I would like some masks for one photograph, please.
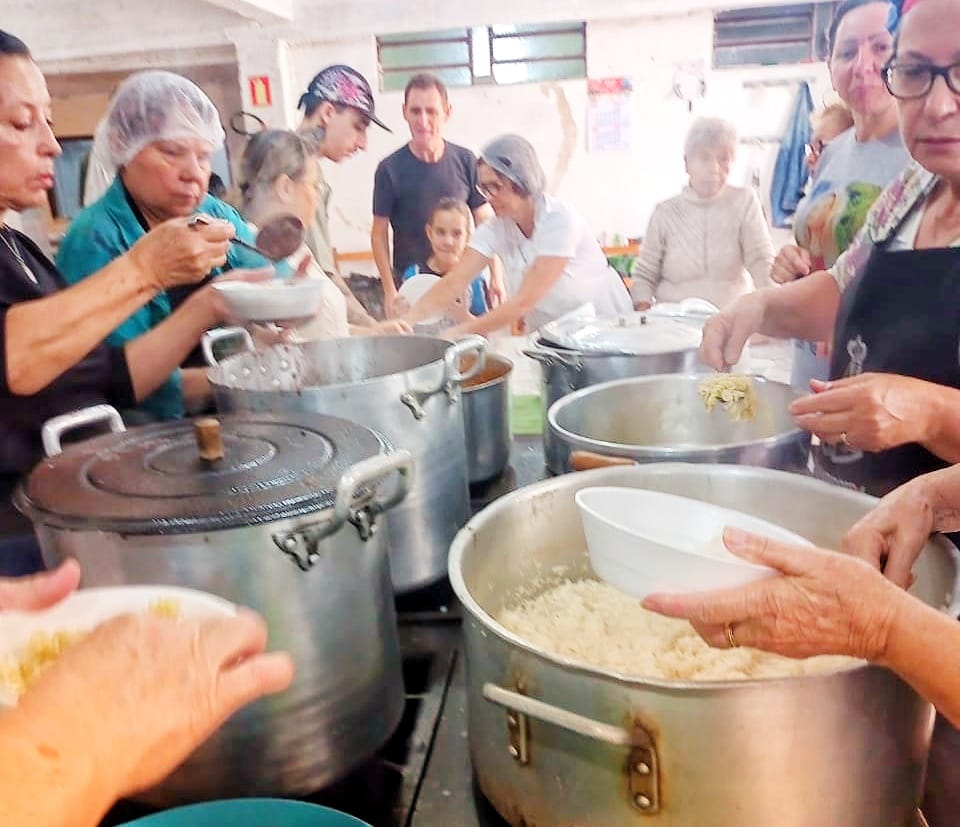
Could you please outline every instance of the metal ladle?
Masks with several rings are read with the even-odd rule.
[[[299,218],[291,214],[280,214],[264,223],[258,232],[255,244],[250,244],[235,236],[230,240],[233,244],[256,253],[275,264],[281,263],[298,250],[303,243],[305,235],[305,227]],[[188,222],[188,226],[208,225],[211,221],[203,214],[195,214]]]

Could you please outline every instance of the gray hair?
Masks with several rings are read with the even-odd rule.
[[[706,147],[727,147],[734,153],[739,139],[737,128],[730,122],[721,118],[711,118],[701,117],[694,121],[687,134],[684,146],[684,156],[688,157],[700,149]]]
[[[311,138],[289,130],[277,129],[268,129],[254,135],[248,143],[241,162],[240,185],[242,196],[242,212],[248,218],[262,210],[272,198],[276,181],[284,175],[295,181],[302,179],[309,163],[315,163],[315,143]]]
[[[479,160],[510,181],[524,194],[536,197],[544,192],[546,184],[545,175],[532,145],[520,135],[504,134],[490,141],[481,151]]]

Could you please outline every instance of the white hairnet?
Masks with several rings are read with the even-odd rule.
[[[217,109],[204,92],[190,80],[174,73],[163,71],[143,71],[130,76],[118,88],[106,116],[108,154],[117,168],[127,164],[146,146],[156,141],[186,139],[201,139],[209,142],[215,152],[223,146],[225,135]]]
[[[532,145],[520,135],[506,134],[493,139],[481,150],[480,157],[490,167],[517,185],[528,194],[535,197],[543,193],[546,185],[545,175]]]

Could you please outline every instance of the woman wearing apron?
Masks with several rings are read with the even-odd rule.
[[[830,382],[811,382],[813,394],[795,402],[791,409],[798,424],[818,436],[822,446],[815,455],[816,472],[824,478],[880,496],[916,476],[960,461],[960,74],[960,53],[955,32],[960,31],[960,4],[955,0],[906,0],[896,51],[884,71],[884,81],[897,100],[903,141],[915,162],[879,197],[856,241],[832,268],[777,289],[762,290],[739,299],[710,321],[705,329],[701,356],[714,367],[736,363],[745,340],[754,333],[819,340],[835,339]],[[960,808],[960,736],[941,720],[938,724],[928,774],[928,808],[936,825],[953,825]]]

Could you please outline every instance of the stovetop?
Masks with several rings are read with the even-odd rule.
[[[343,811],[377,827],[509,827],[477,789],[470,763],[467,736],[465,660],[462,653],[461,609],[446,579],[434,586],[396,599],[406,698],[404,715],[394,735],[375,757],[343,780],[305,799]],[[546,476],[540,437],[515,438],[510,465],[498,480],[471,488],[471,503],[474,513],[503,494]],[[131,802],[121,802],[108,815],[100,827],[115,827],[155,811]]]

